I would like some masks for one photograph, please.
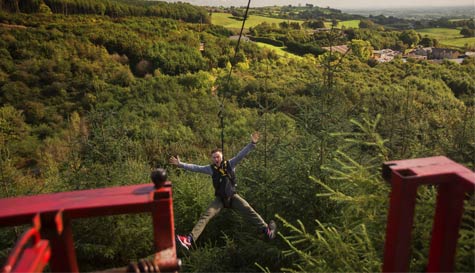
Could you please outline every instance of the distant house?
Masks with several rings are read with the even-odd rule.
[[[458,64],[462,64],[464,60],[463,58],[458,58],[454,59],[434,59],[429,61],[436,64],[441,64],[445,62],[446,61],[453,62]]]
[[[402,54],[402,53],[398,51],[395,51],[391,49],[383,49],[379,50],[374,50],[373,53],[373,58],[379,62],[388,62],[392,61],[395,57],[403,55]]]
[[[470,57],[475,58],[475,52],[471,51],[467,52],[465,52],[464,56],[460,56],[463,57]]]
[[[433,48],[431,47],[417,47],[408,53],[408,55],[414,56],[416,58],[420,58],[415,56],[423,56],[427,57],[425,59],[429,58],[429,57],[431,54]]]
[[[434,60],[451,59],[455,59],[459,58],[462,54],[458,51],[453,49],[444,48],[426,47],[419,47],[414,49],[407,54],[406,55],[407,58],[422,59]]]
[[[430,59],[458,59],[461,54],[459,51],[451,49],[443,48],[432,48],[432,53],[431,51]]]
[[[408,58],[418,60],[426,60],[428,59],[427,55],[419,55],[412,52],[409,53],[404,55],[403,58],[408,59]]]
[[[343,54],[347,53],[349,51],[349,47],[346,45],[336,45],[338,46],[325,47],[321,47],[325,50],[330,51],[335,51],[340,53]]]

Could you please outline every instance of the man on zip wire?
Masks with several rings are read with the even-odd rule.
[[[185,170],[207,174],[212,177],[213,184],[215,191],[215,198],[210,204],[206,210],[201,216],[189,235],[177,235],[177,240],[184,248],[189,249],[194,241],[196,241],[209,221],[211,219],[220,212],[222,208],[231,208],[238,211],[254,224],[270,239],[274,239],[276,235],[276,223],[272,220],[267,224],[257,212],[240,196],[236,192],[236,188],[235,167],[251,150],[255,148],[260,136],[258,132],[251,134],[251,142],[244,147],[236,156],[229,160],[223,161],[223,155],[221,149],[216,149],[211,152],[211,156],[212,164],[203,166],[181,162],[178,156],[170,158],[169,162],[174,165]]]

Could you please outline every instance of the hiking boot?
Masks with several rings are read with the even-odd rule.
[[[265,232],[266,236],[271,240],[275,238],[276,237],[277,229],[276,231],[277,227],[276,224],[274,220],[270,220],[270,221],[267,227],[264,232]]]
[[[191,246],[193,240],[191,236],[192,235],[183,236],[185,235],[176,235],[176,240],[180,245],[188,250]]]

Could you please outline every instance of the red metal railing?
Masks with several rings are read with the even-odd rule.
[[[171,183],[166,181],[160,189],[155,189],[153,185],[147,184],[58,193],[12,198],[0,199],[0,226],[11,226],[31,223],[33,220],[34,225],[20,241],[1,272],[33,272],[33,270],[24,270],[23,263],[29,263],[30,268],[35,268],[42,271],[41,265],[49,260],[52,272],[79,272],[73,241],[71,220],[77,218],[86,218],[120,214],[150,212],[153,219],[154,243],[156,252],[153,263],[161,271],[177,271],[180,266],[180,261],[176,256],[172,194]],[[35,245],[44,249],[41,253],[34,247],[19,251],[33,235],[35,239]],[[51,249],[51,258],[48,253],[49,247],[45,240],[49,242]],[[40,239],[38,230],[44,240]]]
[[[129,213],[150,212],[153,218],[155,254],[154,260],[150,267],[158,267],[159,271],[177,271],[181,263],[176,256],[171,182],[167,182],[156,191],[152,185],[138,185],[22,197],[4,199],[0,199],[0,226],[9,226],[34,222],[34,227],[26,232],[8,260],[2,272],[31,272],[40,271],[49,260],[52,272],[78,272],[71,227],[71,219]],[[391,182],[390,206],[388,216],[383,268],[383,272],[406,272],[409,268],[411,231],[413,222],[417,188],[422,185],[437,185],[438,194],[431,241],[428,266],[428,272],[446,272],[453,271],[456,246],[466,193],[475,191],[475,173],[445,157],[426,158],[385,162],[383,166],[383,177]],[[34,241],[33,247],[26,247],[26,243],[33,237]],[[38,229],[41,234],[47,241],[40,239]],[[48,242],[51,244],[51,259]]]
[[[3,273],[18,272],[42,272],[45,266],[48,264],[51,254],[49,243],[47,240],[41,240],[37,227],[32,227],[25,232],[20,239],[9,257],[2,271]],[[33,238],[33,242],[31,246],[26,245],[32,240]]]
[[[475,173],[445,157],[440,156],[435,157],[387,162],[383,165],[383,177],[391,183],[390,206],[388,215],[383,268],[383,272],[407,272],[409,268],[410,252],[410,240],[416,202],[417,188],[422,185],[437,185],[438,193],[432,232],[427,272],[450,272],[454,270],[454,263],[456,247],[466,193],[474,192],[475,186]]]

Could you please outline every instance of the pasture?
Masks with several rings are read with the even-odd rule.
[[[243,24],[241,20],[234,19],[232,15],[228,13],[213,13],[211,17],[212,23],[216,25],[220,25],[226,28],[233,30],[239,30]],[[245,28],[253,27],[263,22],[266,22],[270,24],[277,24],[277,25],[281,22],[293,22],[304,23],[300,20],[289,20],[273,18],[260,16],[250,14],[245,23]]]
[[[256,42],[257,45],[262,48],[266,48],[272,51],[273,51],[279,56],[287,58],[293,58],[299,60],[303,59],[302,58],[302,57],[288,52],[284,50],[284,47],[278,47],[268,44],[260,42]]]
[[[442,47],[443,46],[454,47],[459,48],[463,48],[467,45],[472,48],[475,47],[475,37],[465,38],[460,34],[460,30],[456,29],[446,28],[427,28],[425,29],[421,29],[415,30],[423,37],[428,36],[428,37],[437,39]]]
[[[228,29],[233,30],[240,30],[242,25],[242,21],[234,18],[231,14],[227,13],[219,13],[217,12],[212,14],[211,19],[213,24],[222,26]],[[245,23],[245,29],[248,29],[249,27],[253,27],[263,22],[277,25],[282,22],[297,22],[301,24],[305,21],[301,20],[290,20],[274,18],[267,17],[256,15],[251,14],[248,18]],[[338,22],[337,28],[341,28],[344,26],[347,28],[359,28],[359,24],[360,20],[350,20],[346,21],[342,21]],[[325,22],[325,27],[331,28],[331,22]]]
[[[343,26],[347,28],[359,28],[359,26],[360,20],[349,20],[345,21],[339,21],[336,27],[338,28],[342,28]],[[331,23],[329,23],[330,28],[331,27]]]

